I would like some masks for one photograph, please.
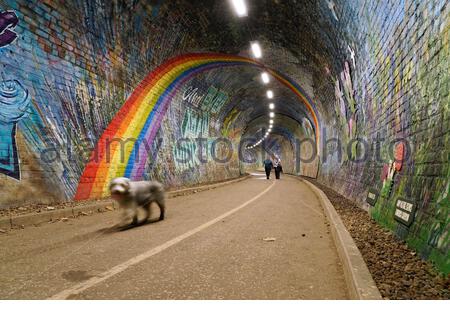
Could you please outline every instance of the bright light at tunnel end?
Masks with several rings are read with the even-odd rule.
[[[244,17],[248,15],[247,7],[244,0],[232,0],[232,4],[233,4],[235,10],[238,17]]]
[[[261,58],[262,56],[262,51],[260,45],[259,46],[258,42],[252,42],[251,45],[251,49],[254,57],[257,58]]]

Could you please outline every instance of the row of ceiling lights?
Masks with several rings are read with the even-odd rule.
[[[238,17],[247,17],[248,13],[247,7],[244,0],[231,0]],[[269,114],[270,119],[268,129],[264,136],[254,144],[246,147],[248,149],[252,149],[256,147],[262,143],[269,135],[272,130],[274,121],[275,113],[271,111]],[[258,42],[254,41],[250,43],[250,47],[254,58],[258,59],[262,57],[262,50]],[[267,85],[270,81],[270,77],[267,72],[263,72],[261,75],[262,82]],[[267,90],[266,94],[268,99],[273,99],[274,95],[273,90]],[[274,110],[275,106],[275,103],[269,103],[269,110]]]

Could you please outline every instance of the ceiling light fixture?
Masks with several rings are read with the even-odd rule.
[[[232,0],[232,3],[236,12],[239,17],[242,17],[247,16],[248,12],[247,13],[247,8],[244,0]]]
[[[271,81],[270,80],[269,76],[267,72],[263,72],[261,75],[261,76],[263,83],[267,84]]]
[[[273,110],[275,107],[274,103],[270,103],[269,105],[269,109]]]
[[[251,49],[255,58],[261,58],[262,56],[262,52],[261,48],[258,43],[259,42],[252,42],[251,45]]]
[[[273,97],[273,91],[272,90],[268,90],[267,93],[267,97],[270,99],[274,98]]]
[[[274,118],[275,115],[274,112],[270,112],[269,114],[270,118]]]

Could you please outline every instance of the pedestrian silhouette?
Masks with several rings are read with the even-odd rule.
[[[270,158],[268,156],[265,161],[264,159],[264,166],[267,180],[268,179],[270,179],[270,173],[273,167],[273,164]]]

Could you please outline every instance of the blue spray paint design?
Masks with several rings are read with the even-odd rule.
[[[20,181],[20,175],[19,160],[15,138],[16,134],[17,123],[29,114],[30,104],[30,97],[27,90],[16,80],[10,80],[0,83],[0,167],[0,172]]]

